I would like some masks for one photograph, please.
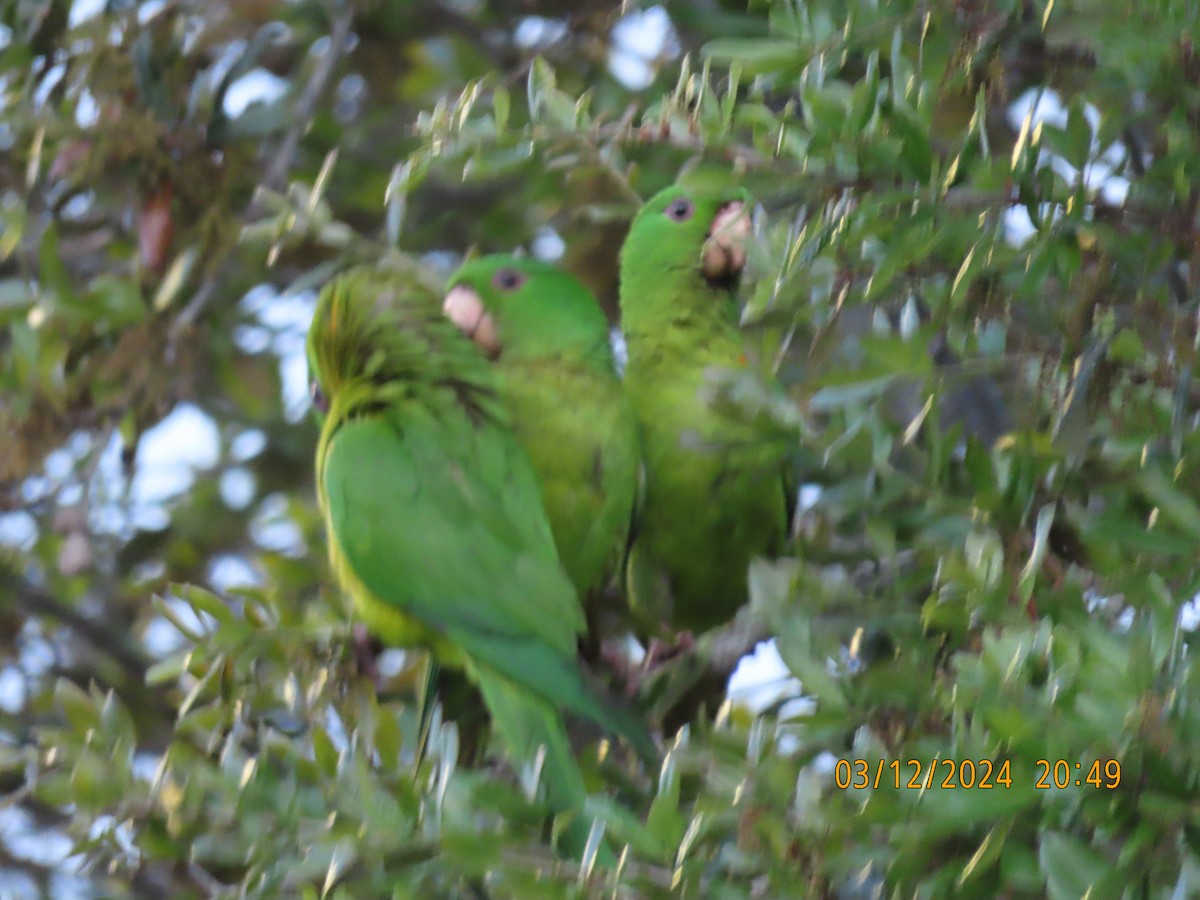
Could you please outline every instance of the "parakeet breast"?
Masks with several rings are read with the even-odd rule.
[[[543,359],[502,362],[498,365],[501,396],[511,414],[516,435],[527,451],[540,485],[543,504],[553,532],[561,563],[582,597],[602,588],[615,572],[625,549],[637,486],[638,458],[636,427],[632,407],[612,372],[599,372],[582,360]]]
[[[636,360],[632,353],[626,381],[639,420],[646,471],[645,506],[639,529],[635,565],[650,576],[634,582],[635,604],[653,609],[665,604],[672,626],[699,632],[727,621],[747,599],[747,567],[754,557],[779,552],[786,536],[785,449],[765,435],[711,407],[705,395],[705,366],[666,357]],[[726,366],[741,364],[740,344],[732,343],[726,348]]]

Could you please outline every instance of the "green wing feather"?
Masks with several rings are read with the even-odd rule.
[[[571,586],[556,562],[552,540],[539,509],[537,492],[515,446],[501,435],[475,430],[464,420],[457,429],[440,419],[390,411],[347,421],[332,437],[324,468],[324,485],[333,536],[350,569],[380,603],[373,625],[386,640],[405,638],[388,627],[388,616],[398,611],[418,620],[436,635],[449,638],[472,654],[491,655],[492,647],[475,643],[488,640],[527,639],[569,658],[584,623]]]
[[[432,418],[415,427],[411,419],[401,427],[383,415],[356,419],[339,428],[330,442],[323,480],[336,562],[352,588],[367,626],[391,643],[428,642],[445,662],[473,668],[481,682],[488,672],[503,676],[555,706],[589,718],[630,740],[642,753],[654,754],[630,716],[600,699],[582,677],[575,654],[584,619],[571,584],[556,559],[552,538],[540,509],[537,488],[522,451],[511,438],[470,427],[449,428]]]

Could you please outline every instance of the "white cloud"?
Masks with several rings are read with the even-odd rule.
[[[544,225],[534,237],[532,244],[533,255],[538,259],[548,262],[558,261],[564,254],[566,247],[565,243],[559,234],[554,229]]]
[[[1106,204],[1119,206],[1124,203],[1130,188],[1129,180],[1116,172],[1124,165],[1129,153],[1122,142],[1114,141],[1101,152],[1096,136],[1101,122],[1101,112],[1094,104],[1086,103],[1081,109],[1092,133],[1089,158],[1082,171],[1062,157],[1041,146],[1038,150],[1038,167],[1050,167],[1069,184],[1077,184],[1081,181],[1088,191],[1099,196]],[[1027,122],[1031,134],[1040,124],[1062,128],[1068,124],[1069,112],[1056,91],[1043,88],[1030,88],[1010,104],[1006,114],[1008,122],[1014,131],[1021,131]],[[1010,245],[1021,246],[1038,231],[1023,205],[1013,205],[1006,210],[1003,219],[1004,236]],[[1059,205],[1043,204],[1039,214],[1053,223],[1062,215]]]
[[[302,349],[298,349],[282,357],[280,361],[280,370],[285,417],[289,422],[297,422],[308,413],[311,405],[310,382],[307,359]]]
[[[268,344],[279,358],[284,413],[288,421],[295,422],[308,413],[310,405],[309,377],[305,348],[305,341],[316,303],[316,293],[309,291],[294,293],[280,293],[269,285],[259,285],[247,293],[241,303],[243,309],[254,316],[261,326],[240,326],[241,346],[249,352],[262,352]],[[254,351],[247,349],[248,343],[253,343]]]
[[[263,68],[256,68],[236,79],[228,88],[223,99],[223,109],[226,115],[233,120],[255,103],[270,103],[282,97],[288,88],[288,81]]]
[[[259,455],[266,446],[266,436],[260,429],[247,429],[236,436],[232,441],[230,447],[230,453],[233,459],[239,462],[245,462]]]
[[[294,555],[301,555],[306,551],[301,530],[288,514],[286,495],[276,493],[266,498],[260,505],[257,513],[251,523],[250,532],[253,539],[259,546],[267,550]]]
[[[21,510],[0,514],[0,545],[13,547],[26,552],[32,549],[37,539],[38,533],[36,522],[30,514]]]
[[[1182,630],[1190,632],[1200,628],[1200,593],[1181,606],[1178,619],[1179,626]]]
[[[679,52],[678,41],[669,17],[662,6],[654,6],[644,10],[631,12],[622,17],[614,26],[611,33],[612,44],[609,54],[609,67],[614,77],[628,88],[640,91],[650,85],[655,76],[654,63],[663,58],[674,58]]]
[[[219,432],[213,420],[192,403],[181,403],[165,418],[143,434],[139,442],[131,496],[136,506],[147,506],[159,503],[186,491],[193,485],[195,470],[212,468],[219,459]]]
[[[800,681],[792,675],[779,654],[774,639],[758,644],[753,653],[743,657],[729,681],[727,691],[730,700],[748,707],[757,714],[785,698],[792,698],[800,694],[802,687]]]
[[[628,352],[627,343],[624,334],[616,327],[610,328],[610,343],[614,356],[616,369],[619,376],[623,376],[628,360]]]
[[[219,488],[222,499],[226,506],[234,510],[240,510],[246,508],[254,497],[256,482],[253,474],[248,470],[242,467],[234,467],[224,472],[220,478]]]
[[[26,678],[17,667],[10,665],[0,669],[0,709],[13,715],[23,708],[26,698]]]
[[[521,20],[514,32],[514,38],[517,45],[523,49],[531,49],[551,44],[559,40],[567,34],[568,26],[563,21],[536,16],[530,16]]]
[[[68,21],[69,26],[74,27],[103,12],[106,4],[106,0],[75,0],[71,8]]]
[[[258,586],[262,583],[262,579],[251,565],[242,557],[228,554],[224,554],[214,559],[209,567],[208,574],[209,583],[214,590],[225,591],[237,587],[253,587]]]

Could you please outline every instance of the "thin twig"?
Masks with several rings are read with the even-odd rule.
[[[262,181],[262,186],[273,191],[281,191],[285,184],[300,140],[311,124],[317,105],[325,91],[336,65],[344,53],[347,46],[353,17],[351,5],[343,0],[336,3],[338,10],[332,20],[329,48],[318,62],[308,82],[297,101],[293,111],[293,122],[283,139]],[[257,212],[257,199],[260,195],[257,191],[248,210],[247,219]]]
[[[506,862],[519,866],[531,867],[537,866],[575,872],[579,872],[579,864],[575,861],[562,858],[548,849],[526,847],[519,849],[505,848],[500,853]],[[633,876],[650,882],[664,889],[671,888],[675,876],[671,869],[647,863],[627,861],[622,869],[623,876]],[[599,887],[602,880],[598,877],[592,887]],[[608,870],[596,870],[604,874]]]
[[[700,639],[697,648],[706,660],[710,670],[722,673],[733,669],[740,659],[752,651],[761,642],[773,636],[766,618],[755,606],[748,604],[741,609],[735,619],[727,625],[711,632]]]
[[[125,632],[86,616],[17,574],[0,569],[0,593],[8,596],[13,604],[27,615],[49,617],[62,623],[93,647],[111,657],[140,684],[144,678],[148,661],[130,645]]]
[[[330,83],[334,70],[348,47],[353,15],[351,4],[342,0],[336,0],[328,50],[319,60],[292,110],[292,124],[282,140],[261,181],[260,190],[256,190],[242,217],[242,221],[249,221],[259,213],[263,188],[278,193],[285,186],[300,141],[310,126],[320,100]],[[212,301],[220,288],[231,251],[227,249],[224,261],[212,268],[193,296],[176,317],[169,330],[166,346],[167,360],[173,359],[178,340],[196,321]]]
[[[216,267],[207,277],[173,322],[169,330],[166,348],[167,362],[173,361],[177,342],[179,338],[195,321],[212,300],[220,284],[224,265]]]

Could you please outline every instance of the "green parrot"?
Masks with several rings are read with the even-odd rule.
[[[529,459],[513,434],[486,360],[443,314],[438,295],[418,285],[412,275],[361,267],[335,278],[321,293],[307,341],[314,402],[325,413],[316,458],[317,488],[334,571],[368,628],[390,645],[427,647],[442,664],[463,669],[481,690],[495,728],[518,763],[529,764],[544,747],[543,778],[549,804],[556,812],[581,809],[587,792],[565,730],[563,715],[575,713],[628,740],[645,759],[657,754],[645,726],[590,687],[578,662],[576,644],[585,622],[575,590],[560,564]],[[562,849],[577,857],[584,850],[591,823],[576,815],[563,835]],[[601,843],[598,860],[609,861],[612,852]]]
[[[743,190],[673,186],[649,200],[634,219],[620,254],[620,311],[628,352],[624,381],[639,422],[646,477],[645,502],[629,564],[630,604],[663,615],[676,630],[701,632],[727,622],[748,599],[747,568],[752,558],[781,551],[787,537],[789,497],[785,481],[788,446],[783,442],[710,402],[712,373],[747,367],[735,288],[746,259],[748,197]]]
[[[542,499],[563,566],[584,603],[593,637],[608,629],[599,620],[606,618],[605,590],[622,574],[639,483],[640,457],[633,409],[617,375],[606,318],[593,295],[571,275],[538,260],[491,254],[468,262],[451,279],[443,307],[448,317],[492,358],[500,395],[510,415],[516,436],[527,451],[541,486]]]

